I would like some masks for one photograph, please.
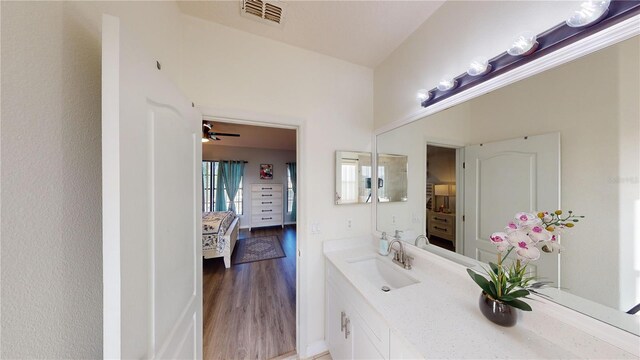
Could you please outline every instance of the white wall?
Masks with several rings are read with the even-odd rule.
[[[239,215],[241,228],[246,228],[250,226],[251,214],[251,198],[250,194],[251,184],[283,184],[283,211],[285,215],[284,220],[286,224],[295,223],[290,213],[286,213],[287,198],[286,197],[288,175],[286,162],[296,162],[296,152],[287,150],[266,149],[230,146],[208,145],[203,145],[203,160],[243,160],[248,162],[245,166],[243,180],[244,195],[243,202],[243,214]],[[260,179],[259,164],[273,164],[273,180],[264,180]]]
[[[375,97],[374,106],[375,128],[379,128],[385,124],[403,119],[420,110],[420,105],[416,98],[416,94],[419,89],[435,87],[440,79],[447,74],[458,75],[466,71],[471,60],[478,55],[490,58],[504,51],[516,36],[523,31],[541,32],[561,22],[579,6],[579,1],[526,1],[447,1],[422,25],[382,63],[375,70]]]
[[[299,289],[301,314],[308,327],[300,329],[303,347],[324,340],[324,267],[322,247],[323,240],[371,233],[371,207],[366,205],[334,206],[334,163],[336,150],[370,151],[373,119],[373,70],[356,65],[191,17],[184,16],[182,89],[198,105],[203,107],[205,115],[236,114],[234,117],[246,120],[262,120],[266,119],[301,126],[298,157],[299,189],[298,237],[302,253],[300,272],[305,288]],[[311,234],[311,223],[317,223],[321,234]],[[347,228],[347,218],[352,219],[352,229]],[[297,350],[302,356],[306,356],[306,348]]]
[[[3,2],[1,6],[2,79],[1,128],[1,230],[2,234],[1,273],[1,358],[102,358],[102,253],[101,230],[101,43],[100,38],[102,11],[122,17],[123,26],[133,26],[152,54],[163,63],[163,71],[176,80],[179,75],[180,54],[177,50],[180,34],[178,10],[174,3],[76,2]]]

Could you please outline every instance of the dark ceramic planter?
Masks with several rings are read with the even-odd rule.
[[[479,306],[482,313],[485,317],[494,323],[501,326],[508,327],[514,326],[517,322],[517,309],[500,301],[494,299],[490,297],[483,291],[479,299]]]

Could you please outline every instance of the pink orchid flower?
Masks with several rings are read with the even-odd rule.
[[[531,227],[537,225],[541,225],[543,221],[539,218],[538,218],[536,214],[521,212],[516,214],[515,218],[515,222],[520,228],[525,227]]]
[[[516,249],[516,253],[519,259],[523,260],[532,261],[537,260],[540,256],[540,250],[532,243],[527,243],[524,241],[522,241],[517,244]]]
[[[532,226],[528,234],[528,235],[535,243],[539,242],[543,242],[550,241],[553,235],[553,234],[544,228],[540,225],[536,225]]]
[[[508,240],[508,236],[506,233],[502,232],[495,232],[497,233],[493,233],[490,237],[491,242],[496,246],[498,251],[500,252],[504,252],[505,251],[509,248],[510,244]]]

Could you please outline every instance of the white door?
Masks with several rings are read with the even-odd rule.
[[[103,304],[104,308],[103,343],[104,358],[202,358],[202,291],[201,234],[199,208],[201,202],[200,179],[201,164],[200,115],[158,68],[156,60],[146,55],[125,26],[121,26],[118,18],[104,15],[102,37],[102,140],[103,218]]]
[[[465,217],[464,254],[483,262],[496,261],[496,251],[489,238],[493,232],[502,231],[517,212],[554,211],[560,207],[560,133],[555,133],[470,146],[465,149]],[[553,281],[559,287],[559,255],[543,253],[540,259],[530,264],[531,272],[541,279]]]

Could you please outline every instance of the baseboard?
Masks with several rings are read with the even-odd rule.
[[[324,340],[320,340],[310,344],[306,347],[305,358],[312,358],[317,355],[328,352],[328,348],[326,343]]]

